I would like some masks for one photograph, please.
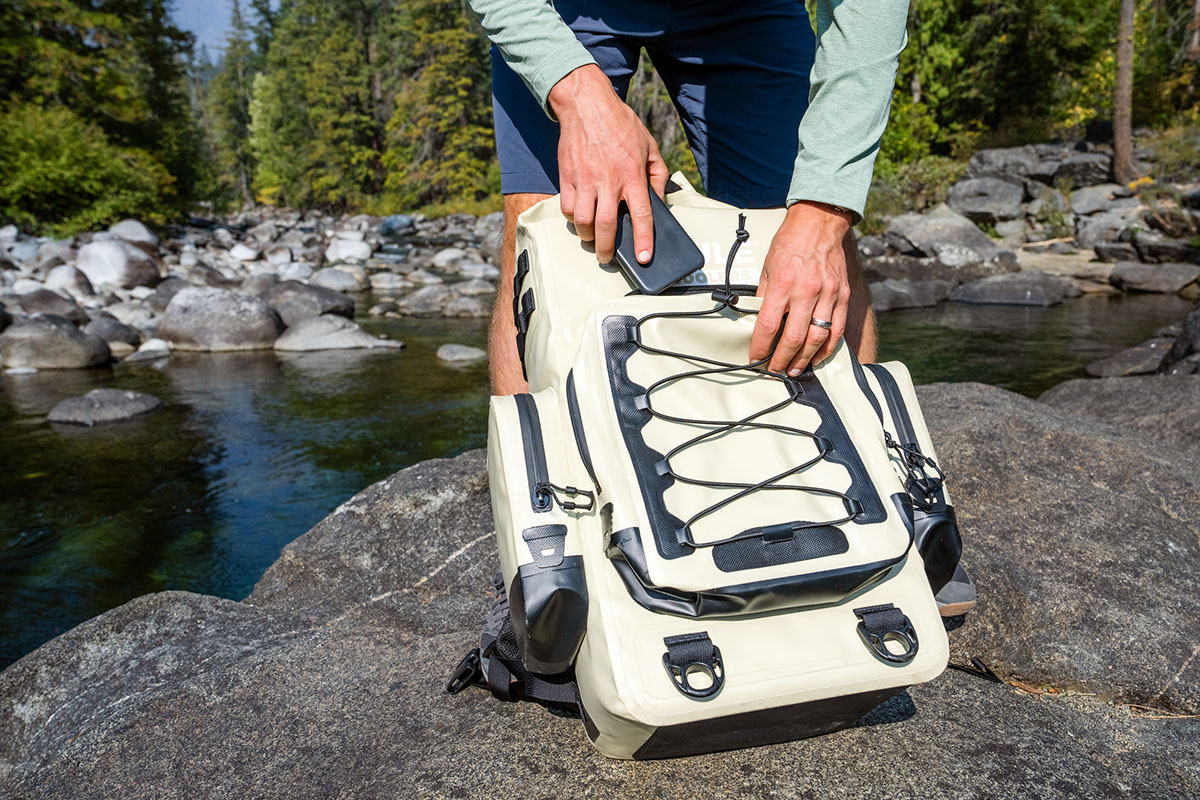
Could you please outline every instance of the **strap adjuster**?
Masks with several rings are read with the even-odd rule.
[[[725,677],[723,663],[719,648],[713,644],[706,631],[663,638],[667,649],[662,659],[665,670],[678,691],[691,698],[702,699],[713,696],[723,688]],[[711,683],[706,687],[698,688],[690,684],[689,676],[698,673],[707,675]]]
[[[474,648],[460,662],[453,672],[450,680],[446,686],[446,692],[452,695],[457,694],[471,685],[482,685],[483,673],[481,663],[481,656],[479,648]]]

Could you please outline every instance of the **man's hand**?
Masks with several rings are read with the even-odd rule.
[[[843,240],[852,222],[851,214],[824,204],[802,201],[790,207],[784,222],[775,235],[765,260],[757,294],[763,299],[752,338],[749,356],[753,363],[771,354],[768,370],[778,373],[786,372],[795,378],[809,362],[818,363],[832,353],[846,326],[849,287]],[[812,324],[814,319],[833,322],[829,330]],[[770,348],[778,335],[778,342],[772,355]]]
[[[659,195],[663,194],[668,177],[667,169],[656,143],[638,117],[614,92],[611,82],[598,66],[588,65],[574,70],[556,84],[549,94],[549,102],[560,122],[558,153],[562,213],[574,224],[579,236],[585,241],[594,241],[598,262],[607,264],[613,257],[619,203],[623,200],[629,208],[637,257],[640,263],[649,262],[653,249],[653,223],[647,187],[648,181]]]

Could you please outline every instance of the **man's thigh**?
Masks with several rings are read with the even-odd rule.
[[[674,98],[709,196],[741,207],[771,207],[785,204],[798,146],[798,126],[807,106],[810,86],[809,77],[815,52],[815,38],[803,3],[798,0],[704,0],[681,5],[671,33],[659,44],[648,46],[648,53]]]

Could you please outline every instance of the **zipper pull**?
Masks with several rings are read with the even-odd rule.
[[[595,504],[595,494],[590,491],[570,486],[561,487],[549,482],[540,482],[534,486],[535,495],[540,499],[545,498],[547,506],[551,500],[564,511],[585,510],[591,510]],[[587,503],[583,504],[561,499],[560,495],[575,497],[587,497]]]

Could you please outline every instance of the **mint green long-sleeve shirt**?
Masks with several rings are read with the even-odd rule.
[[[889,108],[899,55],[905,45],[908,0],[817,0],[817,48],[812,72],[809,105],[798,130],[798,147],[787,203],[809,200],[845,207],[861,218]],[[547,0],[470,0],[485,29],[505,60],[550,114],[547,98],[553,86],[575,68],[595,62]]]

